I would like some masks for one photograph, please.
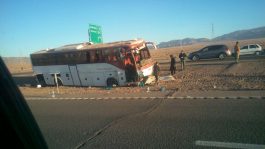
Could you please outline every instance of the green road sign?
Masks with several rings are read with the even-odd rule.
[[[101,26],[89,24],[89,31],[88,29],[89,37],[89,41],[95,43],[103,43],[102,33]]]

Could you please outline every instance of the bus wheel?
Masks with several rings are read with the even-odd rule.
[[[107,81],[107,86],[109,87],[113,87],[114,85],[118,86],[118,81],[114,78],[108,78]]]

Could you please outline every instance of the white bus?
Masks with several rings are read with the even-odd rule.
[[[118,42],[98,44],[86,43],[67,45],[58,48],[43,50],[30,54],[33,71],[38,81],[42,86],[51,85],[56,85],[56,77],[58,85],[75,86],[111,86],[116,85],[123,86],[137,82],[142,79],[152,75],[154,62],[151,58],[148,47],[151,45],[155,46],[153,43],[147,42],[142,39],[123,41]]]

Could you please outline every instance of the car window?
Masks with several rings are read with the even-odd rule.
[[[202,48],[202,52],[207,52],[208,51],[208,47],[207,47],[203,49]]]
[[[222,48],[222,46],[213,46],[209,48],[209,51],[212,51],[217,50]]]
[[[257,46],[255,45],[250,45],[250,48],[257,48]]]
[[[248,46],[245,46],[240,49],[248,49]]]

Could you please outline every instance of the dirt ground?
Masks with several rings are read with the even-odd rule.
[[[228,91],[235,90],[265,90],[265,60],[263,59],[253,61],[243,61],[236,65],[234,62],[226,62],[222,61],[213,63],[205,64],[194,65],[194,63],[187,63],[187,67],[184,71],[180,71],[180,64],[177,65],[177,71],[174,76],[175,80],[169,81],[161,81],[156,85],[151,85],[143,87],[116,87],[111,89],[103,87],[59,87],[60,94],[67,96],[69,95],[84,96],[88,94],[105,96],[118,95],[133,95],[146,93],[148,86],[151,91],[159,91],[162,87],[167,89],[165,90],[170,90],[184,92],[206,91],[217,90],[224,90]],[[164,49],[160,49],[151,51],[152,58],[157,61],[169,60],[169,55],[172,54],[176,56],[182,48],[187,53],[194,51],[206,45],[204,44],[196,44],[194,45]],[[56,93],[57,92],[55,87],[36,88],[37,87],[19,87],[24,96],[51,96],[53,91]],[[7,65],[11,73],[15,74],[23,72],[31,72],[31,65],[29,62],[23,61],[18,65],[9,61]],[[265,39],[258,39],[254,40],[240,41],[241,45],[249,43],[257,43],[265,45]],[[168,66],[163,64],[161,66],[162,69],[161,76],[165,76],[169,75]],[[229,47],[233,46],[234,41],[230,41],[226,43]],[[23,70],[20,68],[23,67]]]
[[[265,64],[265,60],[250,62],[243,62],[236,64],[232,62],[224,64],[221,62],[216,64],[210,65],[200,65],[192,66],[194,65],[187,66],[186,70],[182,71],[179,70],[174,76],[176,79],[175,81],[165,82],[161,82],[161,85],[168,87],[166,88],[174,89],[182,91],[183,90],[199,90],[203,91],[212,90],[265,90],[265,68],[263,67]]]

